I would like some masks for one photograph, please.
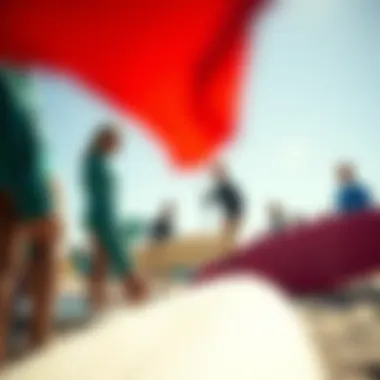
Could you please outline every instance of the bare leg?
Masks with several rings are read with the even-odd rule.
[[[93,251],[93,259],[92,272],[90,276],[90,296],[91,302],[93,307],[95,311],[101,310],[105,307],[107,299],[106,295],[107,287],[107,277],[108,273],[109,261],[106,253],[97,240],[94,238],[92,243]]]
[[[148,294],[147,288],[145,283],[142,278],[136,273],[130,273],[126,278],[123,285],[125,293],[125,296],[133,302],[139,303],[143,301],[147,298]]]
[[[33,250],[29,268],[27,275],[30,287],[29,291],[33,309],[30,328],[30,343],[31,347],[38,347],[46,343],[49,339],[52,332],[54,307],[57,291],[58,263],[57,263],[59,244],[63,235],[62,225],[60,216],[56,209],[59,204],[59,200],[55,199],[54,211],[49,215],[37,221],[32,222],[31,226],[26,226],[30,246]],[[57,197],[56,185],[54,182],[53,197]]]
[[[1,196],[0,201],[0,288],[0,365],[3,363],[7,355],[7,340],[10,327],[10,323],[16,279],[17,275],[17,261],[19,252],[17,252],[18,244],[20,239],[18,234],[17,225],[14,218],[10,201],[5,197]]]
[[[33,245],[33,255],[29,269],[30,281],[30,293],[33,310],[32,315],[30,329],[30,342],[32,347],[38,347],[44,344],[49,340],[51,333],[53,321],[54,304],[56,292],[57,264],[56,259],[56,250],[57,236],[38,238]]]

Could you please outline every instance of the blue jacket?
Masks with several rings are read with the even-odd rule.
[[[364,211],[370,208],[372,204],[372,198],[370,193],[368,189],[363,185],[358,182],[353,182],[340,187],[337,192],[336,207],[339,212],[344,213],[350,213]]]

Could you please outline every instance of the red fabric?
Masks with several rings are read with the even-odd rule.
[[[314,224],[289,231],[277,236],[264,238],[260,241],[251,243],[239,252],[235,252],[231,258],[211,265],[200,272],[198,277],[201,281],[236,273],[260,274],[268,278],[281,286],[291,293],[297,295],[329,291],[359,276],[380,268],[380,210],[369,213],[364,213],[341,218],[324,219]]]
[[[233,134],[236,118],[239,79],[241,72],[246,26],[261,7],[261,0],[95,0],[3,0],[0,5],[0,59],[6,59],[19,63],[43,64],[75,74],[120,106],[134,113],[143,123],[166,147],[174,162],[182,166],[193,166],[209,157]]]

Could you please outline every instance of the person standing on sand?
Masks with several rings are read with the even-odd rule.
[[[52,324],[53,303],[55,294],[55,269],[56,249],[60,234],[60,221],[55,211],[50,187],[51,175],[48,168],[42,136],[38,132],[40,123],[34,102],[35,97],[30,73],[22,67],[11,67],[4,64],[0,68],[0,250],[0,364],[7,357],[8,351],[6,342],[10,328],[11,311],[21,258],[27,246],[33,246],[35,251],[34,280],[30,290],[33,307],[30,334],[30,347],[38,347],[48,340]]]
[[[175,225],[176,208],[174,203],[166,203],[159,211],[159,212],[148,228],[148,233],[149,255],[145,257],[145,261],[143,261],[143,265],[144,271],[148,271],[149,275],[156,278],[160,277],[164,277],[167,275],[166,271],[161,272],[160,267],[160,262],[162,258],[163,250],[167,247],[166,243],[175,235]]]
[[[335,202],[336,210],[340,213],[345,214],[349,214],[364,211],[369,209],[373,206],[373,202],[371,193],[367,186],[365,185],[358,179],[355,166],[350,163],[342,163],[337,166],[336,173],[336,178],[338,183],[338,187]]]
[[[171,238],[174,234],[174,227],[175,205],[173,204],[166,204],[160,211],[158,215],[152,224],[149,236],[153,244],[161,242],[166,241]]]
[[[135,272],[132,261],[132,257],[127,256],[123,244],[123,237],[121,231],[121,220],[117,212],[118,206],[116,196],[116,182],[109,161],[110,157],[119,150],[121,143],[121,137],[113,125],[107,123],[100,126],[99,130],[95,135],[85,155],[83,171],[83,185],[86,202],[86,225],[91,242],[93,259],[92,270],[90,278],[90,296],[94,309],[102,309],[105,305],[106,299],[105,294],[110,265],[116,271],[127,296],[135,300],[141,300],[145,295],[145,286]]]
[[[206,205],[213,204],[219,205],[224,214],[224,224],[221,231],[222,240],[228,247],[236,242],[242,225],[245,211],[245,202],[242,193],[240,189],[230,176],[225,166],[220,163],[215,163],[211,169],[211,175],[215,183],[215,187],[207,194],[204,200]]]

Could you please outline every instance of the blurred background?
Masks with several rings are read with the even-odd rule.
[[[238,131],[221,158],[245,195],[247,211],[239,242],[245,244],[272,230],[277,221],[283,226],[310,221],[335,211],[336,205],[336,191],[339,184],[338,165],[348,162],[356,166],[355,178],[368,188],[376,208],[380,186],[378,166],[380,134],[380,0],[282,0],[256,24],[255,38],[251,43],[251,55],[244,68],[245,78]],[[61,254],[60,287],[70,305],[68,313],[84,314],[85,306],[77,300],[77,294],[85,293],[85,283],[81,272],[67,253],[74,247],[89,249],[88,240],[83,225],[84,200],[81,190],[79,161],[98,125],[107,120],[115,120],[120,126],[126,142],[115,161],[114,169],[120,182],[119,209],[122,215],[150,221],[164,202],[174,202],[177,210],[176,222],[178,235],[189,235],[200,232],[212,233],[218,230],[220,223],[218,209],[203,210],[200,200],[210,185],[209,172],[201,169],[188,173],[173,171],[162,149],[133,117],[112,106],[98,94],[91,92],[81,83],[55,73],[38,70],[33,72],[43,131],[49,151],[49,163],[63,189],[60,201],[66,232]],[[379,320],[380,274],[373,273],[335,294],[296,300],[295,306],[306,319],[335,380],[380,379],[380,325]],[[185,274],[181,272],[177,276],[185,283]]]

